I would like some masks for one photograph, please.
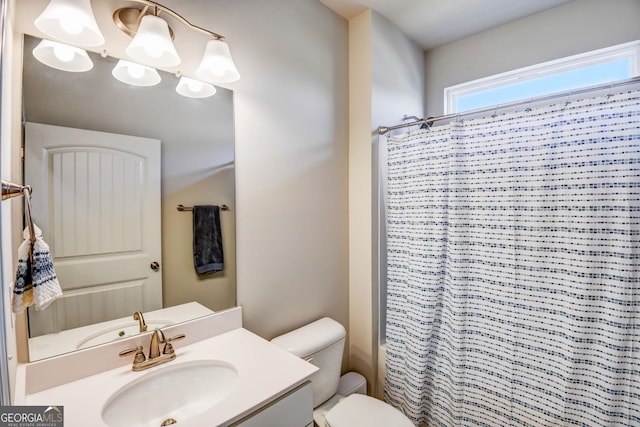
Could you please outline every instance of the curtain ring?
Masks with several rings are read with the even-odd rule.
[[[417,122],[418,118],[414,116],[409,116],[405,114],[402,120],[406,125],[407,123],[410,119],[415,119]],[[407,126],[408,131],[408,135],[411,135],[411,126]]]
[[[609,99],[613,96],[612,93],[613,86],[613,82],[611,82],[609,88],[609,90],[606,96],[607,99]]]
[[[571,103],[570,99],[572,95],[572,90],[570,90],[568,95],[564,103],[564,105],[565,107],[569,105]]]
[[[533,99],[532,97],[529,101],[529,102],[526,108],[525,107],[525,112],[531,112],[532,110],[531,103],[532,105]]]

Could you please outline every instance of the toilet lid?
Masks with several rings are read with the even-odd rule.
[[[331,427],[414,427],[414,424],[402,413],[388,404],[375,398],[360,394],[352,394],[341,401],[325,414],[325,419]]]

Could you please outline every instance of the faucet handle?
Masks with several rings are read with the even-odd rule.
[[[175,352],[172,343],[173,341],[177,341],[185,338],[187,336],[184,334],[180,334],[173,337],[164,340],[165,344],[163,351],[163,354],[171,354]]]
[[[143,347],[139,345],[134,348],[125,350],[124,350],[119,353],[119,357],[125,357],[135,353],[134,358],[134,364],[143,362],[147,359],[146,358],[143,352]]]

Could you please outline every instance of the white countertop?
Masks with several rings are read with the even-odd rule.
[[[190,361],[212,359],[232,364],[238,370],[238,381],[228,395],[209,409],[200,414],[179,422],[180,427],[201,427],[226,426],[240,419],[305,382],[317,368],[243,328],[239,328],[184,346],[180,346],[181,342],[175,343],[176,359],[168,363],[139,372],[131,372],[131,365],[117,367],[103,372],[23,396],[17,396],[14,403],[18,405],[52,405],[64,406],[64,427],[97,427],[106,426],[101,417],[103,406],[112,395],[126,384],[144,375],[174,364]]]

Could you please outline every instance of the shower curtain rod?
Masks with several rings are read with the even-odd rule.
[[[421,124],[425,124],[430,127],[434,122],[471,115],[484,113],[506,108],[510,108],[518,106],[531,104],[537,102],[545,101],[563,97],[570,97],[575,95],[623,86],[627,85],[640,83],[640,75],[629,79],[622,80],[599,85],[591,86],[585,88],[566,91],[538,97],[531,98],[526,100],[520,100],[508,103],[496,105],[489,107],[466,111],[462,113],[455,113],[432,117],[425,118],[406,123],[388,127],[382,126],[378,127],[377,131],[380,136],[390,131]]]

